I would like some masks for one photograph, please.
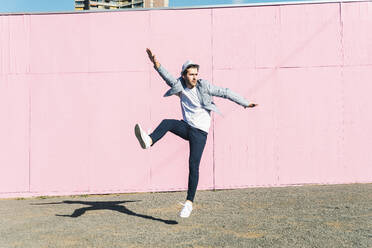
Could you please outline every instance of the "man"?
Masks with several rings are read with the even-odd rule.
[[[157,128],[149,135],[144,132],[138,123],[135,127],[135,134],[142,148],[147,150],[165,135],[169,131],[184,139],[189,141],[189,147],[190,151],[189,158],[189,169],[188,188],[186,201],[180,213],[180,217],[185,218],[190,216],[199,178],[199,165],[206,142],[211,122],[211,111],[219,112],[212,100],[213,96],[223,97],[233,101],[245,107],[255,108],[256,104],[250,103],[245,99],[226,88],[217,87],[202,79],[198,79],[199,64],[195,64],[191,61],[186,61],[181,70],[181,77],[176,79],[166,71],[166,70],[157,60],[150,49],[146,49],[148,55],[156,70],[164,80],[171,88],[166,92],[165,96],[178,95],[180,98],[183,120],[177,120],[167,119],[163,120]]]

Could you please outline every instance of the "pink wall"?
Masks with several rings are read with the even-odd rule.
[[[221,99],[214,99],[224,115],[215,115],[202,161],[199,189],[248,187],[255,186],[277,186],[314,183],[321,184],[372,182],[372,103],[370,99],[372,70],[372,2],[287,5],[204,9],[127,11],[121,12],[0,16],[0,197],[147,191],[178,190],[187,188],[187,168],[188,144],[169,134],[150,150],[141,150],[133,133],[134,123],[139,122],[147,129],[154,129],[163,118],[181,118],[178,98],[162,98],[167,87],[150,65],[145,52],[145,47],[151,47],[164,67],[177,76],[184,61],[191,59],[201,64],[200,76],[218,85],[231,88],[260,105],[255,109],[244,109],[234,103]]]

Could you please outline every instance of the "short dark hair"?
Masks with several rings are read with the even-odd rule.
[[[196,68],[199,72],[199,65],[195,64],[189,64],[191,65],[187,66],[187,68],[183,71],[182,76],[185,76],[187,74],[187,70],[191,68]]]

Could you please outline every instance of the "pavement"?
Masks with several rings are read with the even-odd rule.
[[[177,216],[182,207],[178,202],[185,200],[186,192],[145,193],[58,197],[41,197],[22,199],[0,199],[0,248],[20,247],[24,248],[63,247],[103,247],[107,248],[126,247],[192,247],[196,248],[219,247],[303,247],[336,248],[347,247],[368,248],[372,247],[372,184],[351,184],[347,185],[319,185],[208,191],[198,191],[196,197],[191,218],[183,219]]]

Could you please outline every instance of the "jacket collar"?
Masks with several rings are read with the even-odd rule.
[[[197,90],[195,91],[197,91],[197,95],[200,102],[202,103],[202,97],[200,92],[201,88],[200,90],[201,85],[200,83],[201,79],[198,79],[197,82],[196,86],[195,86]],[[184,89],[187,88],[186,82],[185,81],[181,76],[180,79],[182,85]]]

